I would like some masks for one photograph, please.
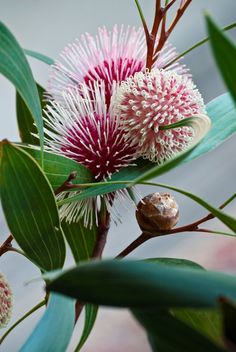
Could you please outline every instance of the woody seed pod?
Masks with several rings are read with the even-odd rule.
[[[139,225],[142,231],[150,232],[157,231],[167,231],[173,228],[177,223],[179,219],[179,208],[174,198],[171,194],[163,192],[158,194],[157,192],[148,195],[141,200],[138,204],[136,212],[136,217]]]

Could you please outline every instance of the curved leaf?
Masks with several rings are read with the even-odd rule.
[[[90,334],[93,328],[94,324],[96,320],[98,310],[98,306],[94,305],[86,304],[85,309],[85,322],[84,327],[81,338],[74,352],[79,352],[83,346]]]
[[[93,177],[91,172],[84,166],[69,158],[49,152],[44,152],[44,171],[50,183],[54,190],[60,187],[67,179],[70,174],[75,171],[77,174],[75,178],[72,182],[77,184],[81,184],[93,181]],[[35,159],[40,164],[40,152],[38,149],[27,146],[17,145]]]
[[[17,93],[16,96],[16,108],[18,127],[21,139],[22,142],[33,145],[39,145],[39,139],[32,134],[37,134],[37,129],[34,123],[34,120],[32,114],[28,108],[24,101],[21,97],[19,93]],[[36,84],[37,86],[39,96],[41,104],[42,110],[44,109],[43,95],[45,91],[39,84]]]
[[[41,112],[41,107],[37,89],[30,67],[27,61],[23,51],[14,37],[4,24],[0,21],[0,72],[8,79],[12,82],[24,101],[31,113],[38,129],[39,136],[41,148],[43,151],[43,140],[44,136],[42,115]]]
[[[206,21],[211,45],[215,59],[226,85],[228,88],[235,102],[236,102],[236,87],[235,83],[236,75],[236,46],[223,32],[214,22],[209,16],[206,16]]]
[[[194,269],[175,267],[170,268],[168,265],[157,265],[156,263],[119,260],[104,260],[85,263],[61,273],[57,272],[55,277],[47,286],[48,290],[58,292],[79,299],[84,302],[102,305],[107,305],[123,307],[148,308],[198,307],[205,308],[216,307],[218,297],[224,295],[235,300],[236,296],[236,281],[234,276],[226,275],[221,273],[211,272],[194,268]]]
[[[39,60],[40,61],[41,61],[49,65],[53,65],[54,64],[54,60],[47,56],[38,52],[32,50],[24,49],[25,54]]]
[[[182,352],[186,351],[197,352],[201,351],[214,352],[222,352],[226,350],[218,346],[197,331],[193,329],[180,320],[175,318],[167,312],[158,310],[159,311],[147,310],[134,310],[133,313],[136,318],[143,326],[147,331],[150,343],[154,352]]]
[[[28,154],[12,145],[8,141],[3,141],[0,145],[0,190],[1,200],[4,212],[10,231],[20,246],[29,258],[43,270],[50,270],[62,267],[65,259],[65,245],[53,192],[44,174],[38,165]]]
[[[75,301],[71,299],[53,293],[49,299],[49,303],[45,313],[33,332],[27,340],[20,350],[20,352],[50,352],[54,351],[59,352],[65,352],[71,338],[74,326],[75,316]]]
[[[230,137],[236,132],[236,109],[233,101],[229,93],[226,93],[214,99],[206,106],[208,115],[211,119],[212,123],[212,127],[210,131],[204,139],[192,152],[185,160],[184,162],[187,162],[196,158],[206,153],[211,151],[216,148],[222,143]]]

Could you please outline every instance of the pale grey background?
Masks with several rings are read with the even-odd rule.
[[[123,24],[141,25],[133,0],[70,0],[66,1],[52,0],[0,0],[0,18],[13,32],[23,47],[33,49],[55,58],[67,43],[72,41],[86,30],[95,35],[97,26],[105,24],[110,28],[114,23]],[[234,136],[217,150],[197,160],[181,167],[160,178],[160,181],[181,187],[191,191],[217,205],[221,203],[235,191],[235,152],[236,140]],[[219,236],[200,234],[183,234],[152,240],[134,252],[133,257],[142,257],[167,256],[189,258],[209,267],[236,273],[236,240]],[[95,329],[83,351],[113,352],[126,351],[149,351],[144,335],[127,313],[110,310],[102,310]],[[206,35],[202,10],[207,9],[222,26],[235,21],[236,13],[236,0],[193,0],[193,4],[171,37],[171,41],[180,52]],[[0,258],[0,270],[6,274],[12,286],[15,297],[14,313],[11,323],[29,309],[42,298],[41,283],[35,283],[25,286],[25,282],[39,274],[35,267],[16,254],[8,254]],[[206,102],[225,91],[224,86],[215,67],[208,45],[205,45],[188,55],[185,60]],[[15,119],[14,89],[11,84],[0,76],[0,138],[19,140]],[[112,226],[105,254],[112,257],[138,235],[139,231],[134,218],[134,209],[127,210],[121,207],[123,224],[118,227]],[[15,352],[29,334],[41,313],[37,313],[14,331],[4,344],[1,350],[5,352]],[[176,195],[181,208],[181,225],[206,214],[204,210],[186,198]],[[35,77],[42,85],[46,83],[48,72],[47,66],[35,60],[30,60]],[[143,8],[149,20],[153,17],[154,0],[142,0]],[[0,215],[0,243],[7,237],[8,231],[2,215]],[[73,346],[78,339],[79,326],[68,351],[73,351]],[[236,207],[235,203],[227,208],[231,214],[236,214]],[[222,228],[218,221],[213,221],[210,226]],[[142,190],[143,194],[149,193],[153,188]],[[230,34],[236,39],[235,31]],[[69,257],[67,263],[72,263]]]

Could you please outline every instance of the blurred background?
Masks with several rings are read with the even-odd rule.
[[[86,31],[95,34],[98,26],[105,25],[110,28],[116,23],[140,26],[140,20],[133,0],[71,0],[67,1],[47,0],[36,1],[30,0],[0,0],[0,18],[10,29],[23,47],[41,52],[55,59],[66,44],[72,41]],[[192,191],[216,206],[222,203],[235,191],[236,164],[235,159],[236,137],[233,137],[213,152],[176,169],[158,179],[159,181]],[[174,257],[191,259],[208,268],[232,273],[236,273],[236,239],[211,234],[185,233],[151,240],[135,251],[130,257],[136,258],[153,257]],[[145,334],[126,310],[101,309],[97,319],[96,326],[82,352],[116,352],[125,351],[146,352],[150,351]],[[221,26],[234,22],[236,13],[236,0],[193,0],[192,4],[170,38],[180,53],[207,35],[202,11],[207,10]],[[42,284],[38,282],[26,285],[26,282],[40,275],[36,268],[22,257],[12,252],[0,257],[0,271],[6,275],[12,287],[16,299],[11,324],[42,299],[43,295]],[[206,103],[226,91],[215,65],[208,43],[187,55],[184,61],[189,68],[198,87]],[[113,257],[138,236],[140,232],[136,223],[133,208],[120,207],[123,222],[117,228],[113,223],[104,256]],[[0,75],[0,137],[15,141],[19,140],[15,114],[15,92],[13,86]],[[23,342],[30,333],[43,312],[42,308],[12,332],[1,347],[1,351],[8,352],[18,351]],[[180,225],[193,221],[207,213],[203,209],[188,199],[176,194],[181,211]],[[45,87],[48,75],[48,66],[34,59],[29,59],[36,80]],[[151,23],[154,13],[154,0],[142,0],[141,3],[148,22]],[[0,208],[0,243],[4,241],[9,233]],[[79,322],[68,350],[72,351],[78,341],[82,325]],[[208,228],[223,229],[217,220],[212,220]],[[226,209],[231,214],[236,216],[236,201]],[[139,188],[143,195],[153,192],[154,188]],[[236,40],[236,31],[232,30],[229,35]],[[72,259],[68,255],[67,265],[72,265]]]

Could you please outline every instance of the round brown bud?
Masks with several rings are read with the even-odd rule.
[[[138,223],[142,231],[150,232],[157,231],[166,231],[172,229],[177,223],[179,219],[179,208],[174,198],[171,194],[165,192],[159,193],[156,192],[148,195],[141,200],[137,205],[136,216]]]

